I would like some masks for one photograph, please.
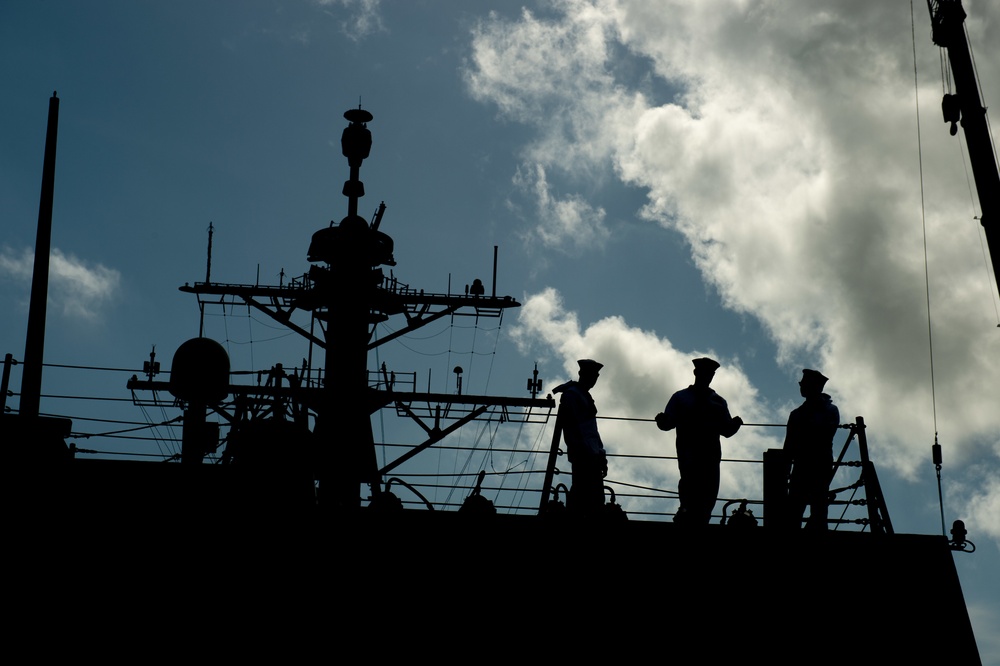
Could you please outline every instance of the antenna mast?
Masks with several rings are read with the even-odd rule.
[[[206,285],[211,283],[212,248],[214,228],[211,221],[208,228],[207,264],[206,273]]]
[[[33,273],[28,320],[19,412],[23,415],[36,417],[39,413],[46,319],[52,220],[58,123],[59,100],[55,91],[49,101],[48,117],[38,221],[34,254]]]

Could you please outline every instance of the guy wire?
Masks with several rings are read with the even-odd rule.
[[[930,298],[929,275],[929,265],[927,243],[925,197],[919,105],[919,88],[915,31],[915,20],[912,0],[910,4],[911,14],[911,35],[913,54],[914,81],[919,174],[921,214],[923,241],[925,284],[925,291],[928,327],[927,325],[933,422],[934,428],[934,445],[932,449],[932,455],[939,451],[938,436],[938,426],[936,410],[936,389],[934,369],[932,326],[932,316]],[[935,461],[941,519],[942,534],[946,535],[945,528],[942,487],[941,480],[941,465]]]

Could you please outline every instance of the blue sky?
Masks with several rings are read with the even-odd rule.
[[[343,112],[359,103],[374,114],[372,155],[362,168],[364,216],[386,201],[383,229],[396,240],[397,278],[433,292],[491,276],[493,245],[499,246],[498,293],[515,295],[525,307],[483,327],[436,332],[380,357],[450,388],[452,365],[465,365],[467,389],[519,396],[536,360],[548,388],[571,376],[576,358],[592,356],[608,364],[594,393],[604,415],[651,418],[690,377],[690,358],[711,354],[723,363],[714,386],[748,422],[781,423],[799,399],[795,385],[802,367],[822,368],[845,421],[862,414],[897,530],[924,534],[941,531],[931,450],[936,423],[945,458],[946,521],[963,517],[979,551],[955,556],[985,661],[1000,664],[1000,409],[1000,335],[995,284],[987,271],[960,144],[940,121],[941,72],[923,2],[915,8],[936,399],[931,394],[909,3],[646,2],[564,0],[493,4],[489,11],[467,2],[8,2],[0,6],[0,303],[9,316],[0,333],[0,351],[22,355],[48,96],[57,89],[61,100],[47,362],[137,368],[155,343],[162,362],[198,328],[197,307],[177,286],[205,279],[206,226],[215,224],[212,279],[241,284],[304,273],[310,234],[347,212],[340,190],[348,171],[339,146]],[[303,345],[265,321],[233,313],[206,321],[207,332],[229,346],[234,367],[258,369],[299,362]],[[1000,19],[1000,8],[970,0],[968,24],[988,108],[996,97],[1000,53],[989,52],[987,36]],[[601,427],[612,453],[671,454],[674,442],[648,425],[606,421]],[[775,429],[748,428],[728,442],[727,456],[754,458],[782,441]],[[672,489],[677,475],[671,464],[637,467],[622,460],[612,477]],[[752,495],[760,485],[755,470],[724,471],[723,495]],[[46,393],[77,381],[71,371],[46,370]],[[127,398],[120,374],[98,388]],[[133,407],[108,408],[135,420]]]

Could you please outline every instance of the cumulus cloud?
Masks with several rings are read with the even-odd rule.
[[[98,264],[91,264],[58,249],[52,249],[49,270],[49,304],[66,317],[89,320],[97,318],[101,310],[117,295],[120,283],[120,274],[117,270]],[[0,278],[31,284],[34,261],[32,249],[25,249],[19,253],[4,245],[0,252]]]
[[[815,364],[837,380],[830,385],[844,414],[864,414],[878,436],[881,464],[910,479],[925,460],[936,429],[947,433],[946,455],[960,468],[985,459],[996,476],[1000,419],[995,392],[1000,383],[1000,341],[996,333],[991,277],[986,277],[956,142],[939,123],[939,63],[924,15],[918,65],[928,78],[918,89],[926,126],[922,140],[925,166],[950,163],[954,167],[927,174],[925,200],[936,389],[932,397],[909,8],[857,0],[833,5],[817,0],[787,4],[733,2],[652,4],[638,0],[558,0],[544,20],[526,10],[514,21],[492,15],[475,29],[466,80],[473,97],[496,106],[500,115],[535,127],[537,137],[523,150],[536,175],[556,170],[569,178],[584,179],[610,169],[624,183],[646,189],[648,199],[641,217],[682,233],[706,282],[717,290],[727,308],[759,318],[776,343],[779,363],[789,368]],[[652,76],[679,91],[671,99],[654,99],[614,76],[613,57],[622,51],[645,60]],[[974,43],[984,22],[1000,20],[1000,8],[978,5],[979,21],[969,20]],[[994,505],[1000,493],[994,483],[969,501],[968,510]],[[995,80],[1000,61],[977,53],[981,80]],[[599,210],[597,205],[570,198],[583,210]],[[567,242],[572,236],[552,234],[547,242]],[[609,326],[631,332],[624,320]]]

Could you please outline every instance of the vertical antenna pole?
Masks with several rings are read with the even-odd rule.
[[[497,258],[498,246],[494,245],[493,276],[492,297],[496,298],[497,265]]]
[[[208,230],[207,265],[206,270],[206,284],[211,284],[211,278],[212,245],[214,228],[211,220]],[[199,337],[204,337],[204,318],[205,310],[199,294],[199,308],[200,312],[199,329]]]
[[[207,264],[206,273],[206,284],[211,284],[212,245],[214,228],[211,220],[208,230]]]
[[[52,215],[54,194],[55,164],[57,140],[59,100],[55,91],[49,101],[48,119],[36,240],[34,251],[34,262],[21,389],[20,414],[30,416],[37,416],[39,412],[45,331],[51,238]]]

